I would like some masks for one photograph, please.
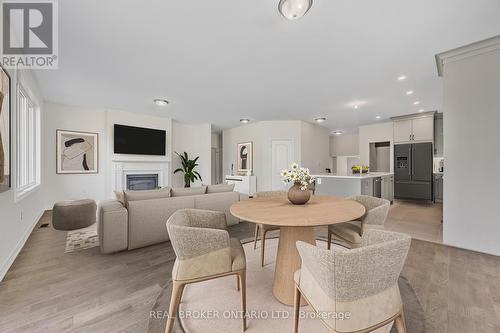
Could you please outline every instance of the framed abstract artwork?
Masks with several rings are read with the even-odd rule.
[[[237,156],[238,158],[237,163],[238,169],[238,173],[243,174],[251,174],[253,167],[253,142],[246,142],[244,143],[237,143]]]
[[[12,166],[11,161],[11,82],[9,74],[0,65],[0,193],[10,190],[11,184],[11,170]]]
[[[62,130],[56,130],[56,154],[57,174],[89,174],[98,173],[98,133],[94,133]]]

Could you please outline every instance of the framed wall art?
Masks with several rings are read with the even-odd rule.
[[[57,174],[87,174],[98,173],[98,133],[83,132],[63,130],[56,130],[56,155]]]
[[[9,75],[5,69],[0,65],[0,193],[7,191],[11,188],[11,171],[12,166],[11,159],[11,80]]]
[[[247,175],[252,173],[253,165],[253,142],[247,142],[243,143],[237,143],[237,161],[238,173]]]

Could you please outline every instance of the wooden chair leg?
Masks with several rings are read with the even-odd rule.
[[[178,307],[180,303],[182,296],[183,291],[185,284],[176,281],[172,281],[172,292],[166,326],[165,333],[172,333],[175,320],[177,313]]]
[[[402,311],[400,315],[400,316],[397,317],[395,321],[397,330],[398,333],[407,333],[405,321],[404,317],[404,313]]]
[[[294,324],[293,333],[298,333],[299,316],[300,306],[300,302],[301,294],[299,289],[296,285],[295,287],[294,302]]]
[[[242,318],[242,330],[245,331],[246,329],[246,271],[243,271],[237,275],[239,279],[239,283],[241,287],[240,289],[241,291],[241,298]]]
[[[261,267],[264,267],[265,247],[265,239],[267,231],[264,231],[262,228],[261,231],[261,249],[260,253],[261,257]]]
[[[332,232],[331,234],[330,230],[328,230],[328,238],[327,249],[330,250],[331,248],[332,236]]]
[[[256,224],[255,229],[254,245],[254,251],[256,248],[256,246],[258,238],[259,228],[259,224]]]

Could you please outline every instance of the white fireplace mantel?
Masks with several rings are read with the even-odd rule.
[[[127,175],[136,174],[147,174],[158,175],[158,186],[163,187],[168,186],[170,182],[169,176],[170,172],[170,162],[166,161],[129,161],[131,160],[123,161],[115,161],[112,162],[112,190],[117,191],[126,190],[127,179]]]

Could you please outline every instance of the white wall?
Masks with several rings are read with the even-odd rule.
[[[144,114],[102,109],[94,109],[56,104],[46,103],[45,109],[46,115],[46,123],[44,129],[44,138],[43,143],[45,147],[46,155],[44,166],[46,181],[52,185],[46,189],[46,199],[47,207],[51,207],[56,202],[62,200],[85,198],[91,198],[97,201],[105,199],[113,198],[111,174],[112,162],[117,160],[138,161],[143,160],[144,156],[120,154],[113,154],[113,124],[118,124],[167,130],[167,156],[148,156],[147,160],[171,162],[172,131],[170,118],[150,116]],[[95,174],[56,174],[56,129],[90,132],[99,133],[99,172]]]
[[[16,168],[16,154],[17,150],[16,129],[17,100],[16,95],[16,88],[18,81],[27,89],[30,96],[40,107],[42,129],[45,122],[45,111],[42,98],[37,84],[29,71],[19,71],[7,70],[11,77],[12,100],[11,105],[11,151],[12,189],[6,192],[0,193],[0,282],[24,244],[45,209],[44,190],[48,183],[41,173],[41,185],[37,190],[21,200],[16,202],[14,188],[17,179]],[[46,153],[42,144],[41,150],[42,168]]]
[[[200,156],[197,162],[199,165],[196,170],[199,172],[202,178],[202,182],[196,181],[193,186],[198,186],[202,184],[211,184],[211,151],[212,141],[211,124],[187,124],[174,121],[172,124],[173,140],[173,152],[177,152],[181,154],[186,151],[191,159]],[[182,173],[173,174],[172,185],[175,187],[184,187],[184,182]],[[172,171],[182,166],[179,158],[176,154],[172,154]]]
[[[500,102],[500,51],[497,46],[495,51],[479,54],[472,52],[444,65],[444,115],[447,119],[444,123],[444,154],[445,158],[444,195],[444,217],[443,240],[446,244],[496,255],[500,255],[500,220],[498,212],[498,206],[500,199],[500,150],[499,146]],[[496,45],[500,45],[500,39]]]
[[[301,164],[301,121],[262,121],[229,129],[223,130],[223,165],[224,175],[229,175],[231,172],[231,164],[234,164],[234,172],[237,172],[237,143],[253,141],[253,166],[254,174],[257,179],[257,191],[262,191],[271,190],[272,184],[272,140],[292,140],[294,143],[294,159],[297,163]]]
[[[360,163],[363,165],[370,165],[370,143],[381,142],[390,142],[390,172],[394,172],[394,165],[393,158],[394,154],[393,139],[393,122],[383,122],[385,123],[380,123],[363,126],[359,127],[359,147]]]
[[[336,135],[330,136],[330,156],[352,156],[359,155],[359,133],[345,133],[347,134]]]
[[[301,122],[301,165],[304,167],[309,168],[312,174],[325,173],[325,169],[330,167],[330,147],[329,130],[325,128],[305,122]]]
[[[106,112],[102,109],[92,109],[47,103],[45,104],[46,118],[44,129],[45,162],[43,168],[45,175],[45,179],[50,186],[47,187],[45,199],[48,207],[52,207],[55,202],[63,200],[90,198],[97,200],[102,200],[106,198],[106,185],[108,169],[108,149],[107,142],[108,132],[106,126]],[[98,133],[98,156],[99,168],[97,174],[56,174],[56,130],[65,130],[91,132]]]

